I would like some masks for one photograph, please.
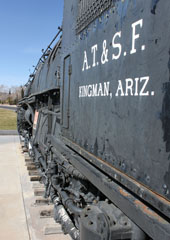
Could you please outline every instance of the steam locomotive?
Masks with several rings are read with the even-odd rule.
[[[18,130],[28,150],[41,174],[46,191],[45,196],[50,198],[54,204],[55,220],[61,224],[64,232],[70,234],[72,239],[109,240],[143,240],[147,239],[170,240],[170,26],[170,0],[68,0],[64,0],[63,23],[56,36],[44,52],[29,79],[26,85],[23,99],[18,103]]]

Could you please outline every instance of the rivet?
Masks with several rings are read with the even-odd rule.
[[[124,171],[126,167],[125,163],[122,163],[122,168]]]
[[[165,193],[165,195],[169,195],[169,190],[167,189]]]
[[[146,181],[149,182],[150,182],[150,176],[147,175],[146,177]]]
[[[169,190],[166,184],[163,185],[164,193],[165,195],[169,195]]]

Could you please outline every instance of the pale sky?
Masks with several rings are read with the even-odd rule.
[[[62,25],[63,4],[64,0],[31,0],[27,1],[23,0],[2,0],[0,8],[0,84],[9,86],[7,87],[24,85],[27,82],[29,75],[33,70],[33,65],[36,65],[41,54],[41,49],[46,49],[47,46],[57,33],[57,27]]]

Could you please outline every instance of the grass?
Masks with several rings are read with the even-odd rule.
[[[17,114],[14,112],[16,111],[4,109],[0,109],[0,130],[16,130],[17,128]]]

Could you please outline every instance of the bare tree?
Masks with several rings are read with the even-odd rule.
[[[17,104],[20,99],[23,98],[24,94],[24,88],[21,86],[11,86],[10,88],[6,86],[2,85],[0,85],[0,103],[5,104],[3,103],[10,104]]]

